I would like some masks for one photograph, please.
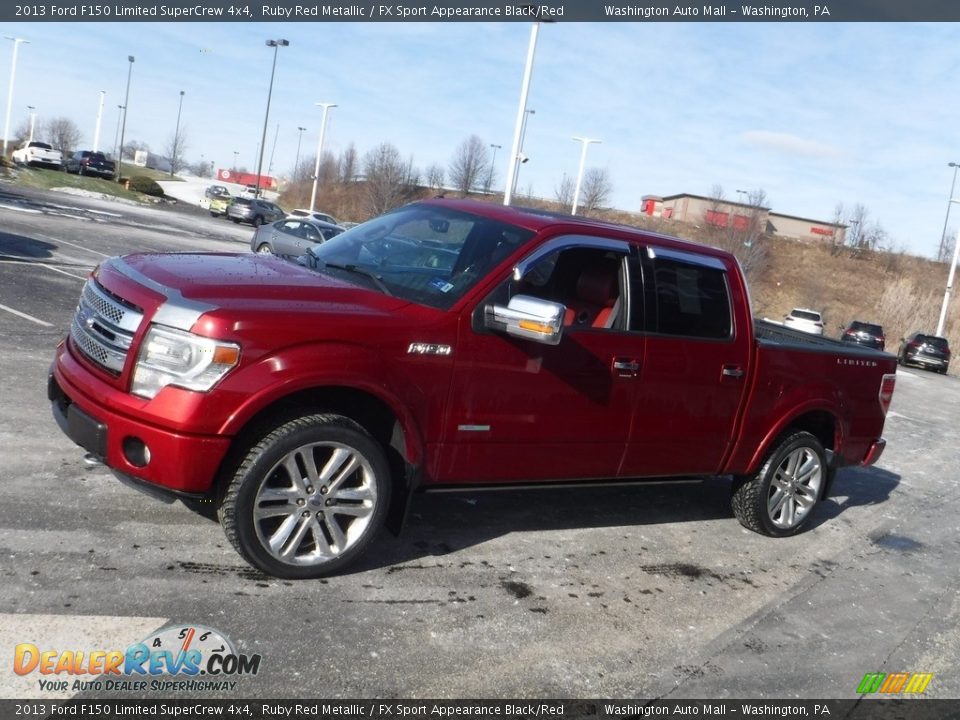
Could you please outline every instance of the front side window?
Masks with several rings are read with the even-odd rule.
[[[304,260],[308,266],[362,286],[376,288],[395,296],[443,310],[451,306],[499,263],[534,236],[532,231],[485,217],[428,204],[412,204],[341,233],[324,244],[310,249]]]

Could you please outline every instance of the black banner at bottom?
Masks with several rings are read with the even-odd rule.
[[[412,718],[435,720],[467,720],[497,718],[512,720],[570,718],[576,720],[592,719],[597,720],[655,718],[685,719],[696,718],[750,718],[754,720],[780,720],[784,718],[817,718],[871,720],[940,720],[944,718],[960,718],[960,700],[911,698],[893,700],[871,699],[845,700],[692,700],[467,700],[231,700],[81,700],[59,701],[27,700],[0,700],[0,719],[31,718],[38,720],[69,718],[116,720],[142,717],[175,718],[182,720],[208,720],[213,717],[234,720],[274,720],[279,717],[294,720],[406,720]]]

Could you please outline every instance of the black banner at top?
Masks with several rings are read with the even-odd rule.
[[[188,22],[530,22],[960,22],[960,4],[954,0],[808,0],[763,2],[716,0],[712,2],[652,2],[648,0],[539,0],[535,3],[499,0],[359,0],[355,2],[332,0],[276,0],[252,2],[240,0],[37,0],[33,2],[4,2],[0,8],[0,22],[131,22],[135,21]]]

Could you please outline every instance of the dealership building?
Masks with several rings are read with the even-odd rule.
[[[773,212],[771,208],[690,194],[678,194],[667,196],[646,195],[642,199],[642,213],[647,216],[699,225],[745,229],[750,225],[751,218],[757,216],[765,233],[771,236],[811,241],[843,244],[845,240],[847,225]]]

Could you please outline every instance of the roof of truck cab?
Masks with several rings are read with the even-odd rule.
[[[444,207],[489,218],[521,227],[538,233],[549,228],[565,228],[572,232],[579,228],[595,232],[600,231],[614,234],[620,237],[629,236],[632,240],[640,242],[654,240],[656,244],[722,258],[734,259],[732,254],[720,249],[692,241],[628,225],[604,221],[553,211],[534,208],[501,205],[493,202],[438,197],[420,202]]]

